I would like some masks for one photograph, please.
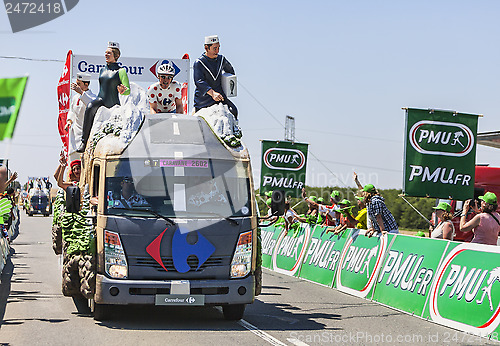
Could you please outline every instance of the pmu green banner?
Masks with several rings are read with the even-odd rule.
[[[305,186],[306,169],[308,144],[302,143],[296,143],[285,141],[271,141],[263,140],[262,145],[261,184],[260,189],[261,193],[269,191],[278,190],[285,191],[286,195],[292,197],[300,197],[301,193],[301,189]]]
[[[407,312],[421,317],[427,299],[436,270],[449,243],[443,240],[398,235],[394,240],[380,271],[377,284],[374,291],[373,300]]]
[[[338,235],[334,235],[332,232],[328,232],[328,227],[317,225],[314,229],[311,239],[307,247],[299,276],[301,278],[316,282],[323,285],[332,286],[334,275],[337,269],[337,265],[343,248],[346,242],[350,237],[352,230],[348,229]]]
[[[465,200],[473,197],[474,190],[477,125],[478,115],[459,113],[448,111],[415,109],[409,108],[406,112],[404,179],[403,193],[410,196],[421,197],[450,198],[458,200]]]
[[[312,233],[311,225],[307,224],[302,224],[296,229],[292,228],[287,231],[283,227],[277,228],[282,230],[277,238],[272,257],[272,266],[273,270],[279,273],[297,277]]]
[[[0,79],[0,140],[7,138],[12,138],[17,119],[23,96],[28,77],[13,78]]]
[[[449,246],[441,263],[437,269],[428,297],[429,301],[422,317],[431,319],[435,322],[449,327],[485,337],[489,336],[498,341],[500,326],[500,250],[497,246],[469,243],[463,243],[449,242]]]

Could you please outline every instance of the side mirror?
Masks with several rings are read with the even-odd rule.
[[[77,186],[69,186],[66,190],[66,211],[70,213],[76,213],[80,211],[80,188]]]
[[[286,192],[278,190],[274,190],[271,197],[272,198],[271,203],[271,211],[273,216],[279,216],[284,214],[285,210],[285,193]]]

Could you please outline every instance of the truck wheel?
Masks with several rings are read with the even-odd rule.
[[[73,301],[78,313],[83,314],[90,314],[90,309],[88,301],[89,300],[85,298],[80,295],[81,296],[76,296],[72,297]]]
[[[88,299],[90,299],[94,296],[96,283],[95,278],[96,278],[95,273],[95,257],[91,255],[85,255],[80,258],[78,266],[79,267],[80,285],[80,291],[82,295]]]
[[[95,303],[95,302],[92,298],[91,303],[91,309],[93,313],[94,319],[94,320],[99,321],[103,321],[108,320],[111,314],[111,310],[112,306],[107,304],[101,304]]]
[[[226,305],[222,306],[223,313],[225,321],[226,320],[228,320],[233,321],[242,319],[243,317],[246,305],[244,304],[235,304],[231,305]]]
[[[81,296],[80,289],[80,279],[78,271],[78,262],[80,256],[70,255],[64,254],[63,262],[62,283],[62,291],[63,295],[71,297],[76,296]]]
[[[56,255],[60,255],[62,252],[62,228],[58,225],[53,225],[52,230],[52,247]]]
[[[262,291],[262,267],[260,266],[256,268],[255,273],[255,296],[260,295]]]

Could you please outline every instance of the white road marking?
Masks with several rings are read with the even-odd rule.
[[[185,176],[184,167],[174,167],[174,176]],[[183,158],[183,152],[174,152],[174,156],[176,160],[182,160]]]
[[[242,320],[238,321],[237,323],[261,338],[266,341],[273,345],[282,346],[287,346],[286,344],[257,328],[257,327],[242,319]]]
[[[173,205],[174,211],[186,211],[186,204],[185,185],[183,184],[174,184],[174,203]]]
[[[297,339],[293,338],[287,338],[287,341],[297,346],[309,346],[309,345]]]
[[[176,122],[173,122],[173,134],[176,135],[180,135],[179,126],[180,125]]]

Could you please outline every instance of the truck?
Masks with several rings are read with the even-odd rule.
[[[27,196],[25,203],[25,208],[27,215],[32,216],[35,214],[41,214],[44,216],[49,216],[52,211],[52,206],[51,201],[48,195],[44,190],[40,189],[31,189],[30,193]]]
[[[96,320],[108,319],[113,305],[130,305],[221,306],[224,318],[228,320],[242,319],[247,304],[251,304],[261,289],[261,271],[258,244],[258,226],[257,209],[249,153],[243,144],[237,148],[230,148],[200,116],[161,113],[146,115],[136,135],[123,151],[110,150],[115,139],[112,133],[99,140],[92,152],[84,154],[81,186],[69,187],[64,198],[61,192],[56,199],[58,211],[54,214],[55,239],[59,228],[59,238],[54,245],[63,256],[63,294],[88,303]],[[76,233],[79,241],[72,243]]]

